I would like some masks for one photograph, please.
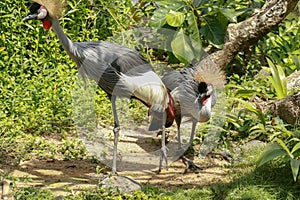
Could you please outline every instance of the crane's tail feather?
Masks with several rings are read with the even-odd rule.
[[[150,124],[148,130],[151,131],[155,131],[162,130],[164,125],[165,125],[166,119],[166,113],[162,106],[157,104],[152,106],[151,106],[149,110],[149,114],[151,117],[151,119]]]

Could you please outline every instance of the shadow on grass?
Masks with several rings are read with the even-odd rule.
[[[215,199],[219,200],[244,199],[263,199],[300,199],[300,183],[294,183],[292,174],[289,163],[285,163],[278,161],[274,161],[258,168],[255,167],[255,161],[247,162],[234,163],[231,167],[230,173],[227,174],[228,181],[224,181],[204,186],[196,187],[189,189],[178,189],[166,194],[165,195],[177,200],[198,199]]]

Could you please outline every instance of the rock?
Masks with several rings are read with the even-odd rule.
[[[287,89],[290,91],[296,91],[300,89],[300,71],[298,71],[293,73],[287,77]]]
[[[137,190],[141,190],[141,184],[134,180],[124,176],[110,176],[112,177],[107,177],[103,180],[101,181],[102,187],[107,188],[109,188],[115,190],[117,189],[122,192],[130,194]]]
[[[270,101],[267,105],[271,112],[274,116],[278,116],[286,122],[292,125],[294,125],[299,124],[300,120],[300,91],[297,92],[282,99],[274,101]]]
[[[254,148],[261,148],[263,149],[266,145],[266,143],[259,140],[252,140],[244,144],[243,148],[242,146],[243,150],[244,150],[248,151],[253,149]]]

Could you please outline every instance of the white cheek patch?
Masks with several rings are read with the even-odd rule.
[[[39,11],[39,13],[37,17],[37,19],[42,19],[46,18],[47,14],[47,10],[43,8],[42,7]]]

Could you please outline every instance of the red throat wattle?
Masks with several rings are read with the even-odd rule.
[[[211,97],[209,96],[205,96],[202,101],[202,104],[205,105],[209,99]]]
[[[168,107],[166,109],[167,116],[166,125],[165,123],[166,128],[170,127],[172,125],[175,118],[175,106],[174,106],[175,104],[173,99],[169,91],[167,92],[168,94],[169,100]]]
[[[52,24],[51,23],[49,20],[45,19],[42,20],[43,26],[43,28],[47,30],[49,30],[50,29]]]

